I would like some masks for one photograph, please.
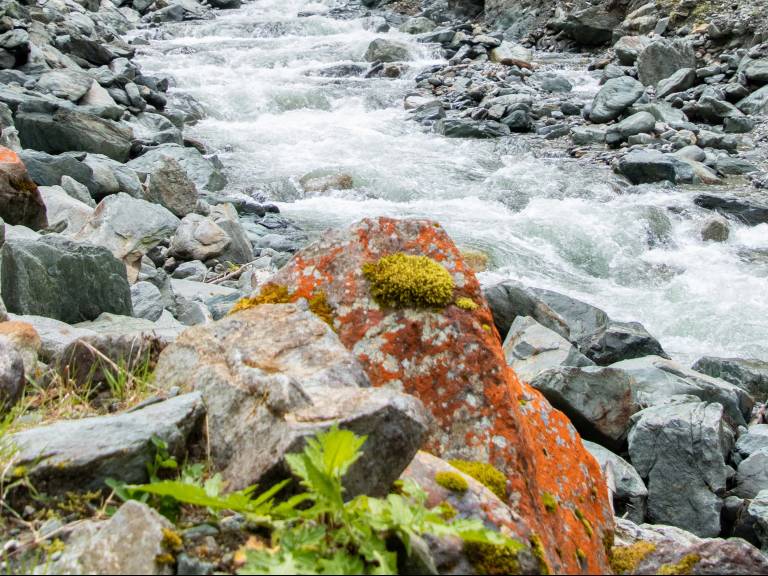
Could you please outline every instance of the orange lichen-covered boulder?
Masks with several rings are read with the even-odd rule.
[[[35,230],[48,227],[46,208],[35,182],[31,179],[23,162],[15,152],[5,147],[0,147],[0,218],[12,225],[22,225]]]
[[[520,382],[505,361],[499,336],[476,277],[442,227],[426,220],[366,219],[348,229],[328,231],[321,239],[299,252],[271,281],[286,288],[293,294],[310,299],[322,294],[333,312],[333,325],[343,343],[359,358],[373,385],[393,387],[418,397],[434,416],[435,428],[426,449],[443,458],[489,463],[507,476],[507,502],[514,514],[511,531],[522,543],[540,542],[539,554],[554,573],[600,573],[609,571],[605,547],[612,538],[613,518],[606,486],[597,463],[583,446],[575,428],[536,391]],[[406,305],[412,286],[397,276],[399,267],[431,268],[425,260],[385,259],[398,254],[428,257],[446,269],[452,278],[452,297],[446,305],[443,277],[429,277],[422,269],[404,271],[430,290],[421,296],[421,307]],[[423,307],[426,301],[437,307]],[[399,299],[397,289],[404,291]]]

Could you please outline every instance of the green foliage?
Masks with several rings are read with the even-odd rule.
[[[477,480],[492,491],[498,497],[505,502],[507,495],[507,478],[503,473],[488,463],[459,460],[452,460],[448,462],[460,471]]]
[[[495,550],[511,550],[515,555],[522,545],[496,532],[486,529],[479,520],[447,520],[445,507],[426,508],[426,494],[410,481],[401,483],[398,493],[393,493],[382,499],[361,495],[345,502],[342,479],[360,456],[365,439],[335,427],[309,440],[303,452],[286,456],[287,464],[306,491],[281,502],[276,502],[276,496],[290,480],[283,482],[256,496],[256,486],[241,491],[221,494],[221,483],[202,486],[182,480],[156,482],[145,485],[124,487],[128,494],[172,498],[181,503],[205,508],[238,512],[271,531],[271,547],[247,551],[241,574],[397,574],[397,547],[389,546],[394,538],[409,555],[411,540],[425,534],[459,537],[470,543],[493,546]]]
[[[414,256],[401,253],[396,253],[382,258],[376,262],[366,263],[363,267],[363,274],[370,283],[370,291],[376,302],[383,306],[395,308],[441,308],[450,304],[453,296],[454,282],[449,272],[435,260],[424,256]]]
[[[442,471],[435,474],[435,480],[437,484],[453,492],[463,493],[467,491],[469,487],[468,482],[459,473]]]

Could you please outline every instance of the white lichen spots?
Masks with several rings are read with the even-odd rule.
[[[454,282],[455,286],[460,289],[463,288],[466,284],[466,277],[463,273],[457,272],[452,275]]]
[[[473,408],[479,407],[480,403],[478,399],[474,394],[470,393],[467,393],[464,399],[467,404],[468,405]]]
[[[491,440],[494,445],[498,448],[501,449],[505,449],[507,446],[507,439],[502,436],[493,436]]]

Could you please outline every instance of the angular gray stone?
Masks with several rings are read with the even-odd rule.
[[[608,5],[601,3],[567,15],[561,26],[566,35],[580,45],[585,46],[598,46],[610,42],[614,31],[621,24],[623,17],[619,11],[611,10]]]
[[[186,172],[188,177],[194,182],[199,191],[204,190],[215,192],[224,188],[228,182],[218,165],[207,159],[195,148],[185,147],[174,144],[164,144],[149,150],[142,155],[128,162],[127,166],[145,178],[153,173],[162,166],[166,157],[170,157],[176,160]]]
[[[584,125],[571,128],[571,137],[575,145],[586,145],[604,143],[606,139],[606,129],[598,126]]]
[[[19,450],[14,458],[15,465],[25,467],[34,486],[50,494],[62,494],[69,490],[82,491],[105,488],[105,480],[111,478],[128,483],[143,483],[148,481],[146,463],[154,457],[155,450],[152,439],[155,435],[168,444],[168,452],[181,460],[185,456],[189,436],[202,420],[205,410],[200,394],[191,392],[136,411],[114,415],[62,421],[16,433],[11,438]]]
[[[656,85],[662,80],[668,78],[680,69],[687,68],[696,69],[696,59],[692,43],[684,39],[671,39],[661,38],[651,43],[640,52],[637,61],[637,67],[640,80],[644,86]]]
[[[41,316],[12,314],[9,319],[29,324],[37,331],[41,341],[41,347],[39,353],[40,360],[47,364],[52,362],[62,354],[68,345],[79,338],[97,335],[94,331],[76,327],[58,320]]]
[[[739,437],[736,443],[735,450],[741,457],[746,458],[759,450],[764,448],[768,449],[768,424],[754,424],[749,427],[746,433],[742,433]]]
[[[81,71],[64,69],[62,70],[53,70],[43,73],[35,86],[36,90],[75,102],[81,99],[90,89],[94,80],[87,74]]]
[[[86,574],[128,574],[161,575],[172,574],[171,568],[166,564],[158,563],[157,558],[168,553],[166,542],[166,530],[173,530],[173,525],[156,511],[145,504],[134,499],[123,504],[109,520],[97,522],[88,520],[75,526],[68,538],[65,549],[57,560],[43,567],[40,573],[69,575]]]
[[[768,447],[757,449],[749,456],[738,464],[735,482],[735,488],[730,492],[737,496],[748,499],[755,498],[760,491],[768,490]]]
[[[565,366],[583,367],[595,364],[582,354],[567,340],[555,332],[543,326],[530,317],[524,316],[518,316],[513,322],[503,344],[503,348],[508,365],[512,367],[517,375],[524,381],[528,382],[544,370]]]
[[[510,280],[498,283],[484,289],[484,296],[488,302],[493,314],[494,322],[502,338],[505,340],[516,317],[531,317],[540,324],[570,341],[571,337],[567,321],[563,318],[536,294],[533,290],[518,282]]]
[[[606,136],[606,140],[609,145],[617,145],[622,142],[627,140],[630,136],[643,133],[649,133],[653,132],[656,121],[655,117],[649,112],[642,111],[631,115],[609,128]]]
[[[436,28],[436,24],[428,18],[422,17],[414,17],[406,20],[399,28],[400,32],[411,34],[421,34],[430,32]]]
[[[623,443],[629,430],[630,418],[640,409],[633,398],[633,378],[620,370],[593,366],[584,368],[568,367],[555,368],[544,371],[530,382],[531,386],[540,391],[553,406],[566,414],[582,436],[610,446],[619,449]]]
[[[607,81],[594,98],[589,118],[596,123],[605,123],[617,118],[643,95],[644,87],[640,82],[628,76],[621,76]]]
[[[684,91],[693,86],[696,81],[696,71],[692,68],[683,68],[678,70],[668,77],[659,81],[656,86],[656,94],[659,99],[664,98],[671,94]]]
[[[391,62],[406,61],[411,59],[410,51],[407,45],[402,43],[381,38],[378,38],[370,43],[364,57],[367,62]]]
[[[485,121],[479,122],[464,118],[443,118],[438,121],[434,127],[435,132],[449,138],[476,138],[480,139],[501,137],[511,135],[510,127],[503,123],[492,121]]]
[[[656,150],[634,150],[624,156],[619,160],[617,170],[633,184],[649,183],[663,181],[677,182],[678,176],[678,166],[680,161],[669,155],[664,154]]]
[[[211,219],[197,214],[190,214],[183,218],[171,241],[168,255],[183,260],[196,260],[205,261],[220,256],[231,243],[231,239],[227,233]]]
[[[191,281],[203,282],[208,272],[208,268],[199,260],[193,260],[195,261],[185,262],[179,265],[172,273],[172,278],[177,279],[185,279]]]
[[[209,444],[213,461],[233,490],[258,482],[263,487],[288,476],[284,454],[302,450],[308,437],[337,423],[342,427],[368,436],[361,459],[354,464],[345,478],[346,496],[362,494],[385,495],[416,453],[427,431],[428,419],[423,405],[415,398],[385,388],[371,388],[362,367],[329,327],[317,317],[296,305],[263,305],[228,316],[216,323],[190,328],[162,353],[156,368],[156,382],[167,388],[174,386],[200,391],[208,409]]]
[[[615,488],[612,495],[616,517],[625,517],[636,523],[642,523],[644,519],[646,510],[648,491],[639,474],[627,461],[600,445],[589,441],[583,440],[584,446],[595,458],[603,471],[612,477]]]
[[[134,284],[131,288],[131,294],[134,316],[152,321],[159,319],[163,312],[164,307],[161,292],[153,283],[142,281]]]
[[[149,184],[146,199],[151,202],[162,205],[178,217],[182,218],[195,210],[198,200],[198,192],[196,187],[180,164],[170,156],[161,160],[155,170],[149,177]]]
[[[760,85],[764,84],[768,84],[768,59],[756,59],[748,62],[741,70],[750,82]]]
[[[243,227],[240,222],[238,214],[233,204],[228,203],[211,206],[209,216],[217,226],[223,230],[231,241],[224,251],[218,258],[222,263],[245,264],[253,261],[255,257],[251,243]]]
[[[723,407],[717,403],[681,402],[646,409],[636,415],[636,423],[628,436],[630,460],[642,478],[647,479],[648,495],[648,517],[650,521],[679,527],[702,537],[716,537],[721,532],[720,515],[729,470],[725,463],[733,442],[733,433],[723,419]]]
[[[737,107],[746,114],[757,115],[768,114],[768,86],[764,86],[738,102]]]
[[[757,401],[764,402],[768,397],[768,362],[756,359],[728,358],[721,358],[705,356],[697,360],[692,367],[692,369],[709,375],[716,378],[720,378],[738,386],[752,395]]]
[[[24,389],[26,381],[25,376],[25,369],[22,357],[9,343],[0,338],[0,416],[4,415],[11,408],[21,399]]]
[[[49,227],[68,236],[76,234],[85,224],[93,213],[93,208],[82,202],[73,198],[61,186],[53,186],[49,187],[39,187],[40,194],[46,207],[48,218]]]
[[[768,489],[759,492],[747,507],[747,512],[752,521],[761,544],[761,548],[764,553],[768,552]]]
[[[615,53],[620,63],[624,66],[630,66],[634,65],[641,51],[648,46],[651,40],[648,36],[623,36],[613,46]]]
[[[1,291],[8,310],[13,313],[45,316],[72,323],[93,319],[103,312],[131,315],[130,292],[124,265],[103,246],[76,243],[61,237],[50,235],[39,239],[6,241],[0,254],[2,258]]]
[[[660,356],[666,358],[666,354],[658,341],[647,331],[643,325],[637,322],[620,322],[611,320],[606,326],[592,337],[588,349],[584,351],[587,357],[599,365],[606,366],[625,359],[636,358],[647,356]]]

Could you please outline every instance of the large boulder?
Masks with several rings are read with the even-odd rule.
[[[168,534],[173,528],[171,522],[147,505],[134,499],[123,504],[110,519],[102,521],[89,520],[77,524],[69,535],[64,552],[53,562],[44,566],[41,573],[62,574],[125,574],[164,575],[173,573],[168,563],[158,561],[174,551],[169,547]]]
[[[145,198],[149,201],[164,206],[176,216],[182,218],[196,209],[198,198],[197,188],[178,161],[171,157],[166,157],[159,161],[155,170],[149,177],[149,184]]]
[[[748,499],[756,497],[763,490],[768,490],[768,447],[762,447],[757,449],[753,452],[745,459],[739,463],[735,480],[736,485],[732,492],[734,495]]]
[[[45,316],[70,323],[94,319],[103,312],[131,315],[130,291],[124,266],[103,246],[76,243],[58,236],[47,236],[37,239],[6,241],[0,253],[2,260],[0,280],[1,291],[8,310],[13,313]]]
[[[24,164],[18,155],[8,148],[0,147],[0,218],[12,225],[22,225],[32,229],[37,230],[47,227],[46,208],[35,183],[31,178]]]
[[[596,123],[606,123],[619,117],[643,95],[644,91],[643,85],[635,79],[628,76],[622,76],[607,81],[597,93],[593,101],[590,113],[590,119]]]
[[[703,537],[715,537],[721,533],[720,514],[729,471],[725,461],[733,445],[734,433],[724,421],[722,405],[715,403],[693,402],[688,399],[682,399],[678,402],[645,409],[636,416],[636,424],[629,434],[629,453],[633,465],[646,481],[648,489],[648,518],[654,522],[676,526]]]
[[[693,364],[692,369],[716,378],[720,378],[744,389],[758,401],[763,402],[768,398],[768,362],[756,359],[728,358],[721,358],[706,356],[699,359]]]
[[[648,45],[652,40],[646,36],[623,36],[613,46],[615,53],[620,63],[625,66],[630,66],[634,65],[639,55]]]
[[[229,316],[215,323],[190,328],[162,353],[155,372],[157,382],[168,388],[174,386],[201,392],[208,410],[208,438],[211,456],[232,489],[241,489],[257,482],[264,485],[289,476],[284,455],[302,450],[306,439],[336,423],[368,438],[362,458],[355,463],[344,480],[348,495],[386,493],[421,445],[428,428],[427,416],[420,401],[390,389],[372,389],[358,361],[342,346],[334,332],[316,315],[296,304],[258,306]]]
[[[679,70],[685,68],[696,69],[696,56],[691,42],[684,39],[672,39],[661,38],[651,43],[640,52],[637,61],[637,67],[640,80],[644,86],[657,85],[660,81],[670,77]]]
[[[599,463],[609,481],[609,488],[612,492],[614,508],[617,517],[625,517],[636,523],[642,523],[645,517],[648,493],[647,489],[638,473],[631,464],[616,454],[598,444],[584,440],[584,445]]]
[[[76,110],[61,108],[52,114],[20,112],[15,115],[15,123],[23,147],[55,154],[70,151],[82,151],[103,154],[119,162],[126,162],[129,158],[133,136],[132,130],[116,122]]]
[[[93,208],[71,196],[61,186],[51,186],[47,187],[40,187],[39,191],[45,205],[50,227],[68,235],[74,235],[82,228],[93,213]]]
[[[164,207],[142,200],[133,198],[126,194],[120,193],[107,197],[99,203],[92,215],[74,239],[83,242],[88,242],[109,249],[114,256],[124,262],[129,271],[129,278],[132,282],[136,278],[142,257],[150,250],[161,242],[170,238],[179,226],[180,220]]]
[[[53,70],[43,73],[35,86],[35,89],[44,93],[50,93],[57,97],[76,102],[82,98],[90,89],[94,81],[89,75],[82,71],[62,69],[60,70]]]
[[[366,219],[348,229],[331,230],[300,252],[271,280],[297,297],[326,300],[341,341],[357,356],[374,386],[395,387],[420,398],[435,420],[434,433],[425,447],[437,456],[484,462],[496,467],[507,477],[508,503],[519,520],[510,535],[526,543],[534,532],[541,540],[542,558],[553,572],[596,572],[608,570],[602,539],[611,531],[612,515],[607,493],[598,465],[585,449],[572,425],[535,390],[520,382],[506,364],[499,337],[475,275],[441,226],[427,220]],[[407,262],[402,276],[396,274],[389,283],[385,278],[388,263]],[[373,294],[388,294],[393,298],[404,298],[401,306],[379,304]],[[421,308],[414,293],[427,298],[439,298],[440,305]],[[560,504],[549,512],[541,498],[545,492]],[[434,283],[437,293],[421,291],[423,282]],[[449,274],[454,287],[448,292],[444,274]],[[405,255],[422,256],[428,260],[410,261]],[[428,267],[423,281],[417,280],[423,267]],[[583,563],[576,558],[578,549],[583,550]],[[395,288],[402,282],[404,293]]]
[[[51,494],[63,494],[68,491],[80,491],[106,488],[105,481],[110,478],[128,483],[143,483],[149,481],[146,464],[155,456],[155,444],[152,439],[158,438],[167,444],[169,453],[178,458],[184,458],[190,436],[202,422],[205,411],[200,395],[194,393],[179,396],[132,412],[73,420],[64,420],[40,427],[27,429],[11,436],[18,450],[14,456],[14,464],[25,468],[29,478],[37,488]]]
[[[606,8],[607,4],[602,3],[567,15],[560,26],[567,36],[580,45],[587,46],[600,46],[611,41],[614,31],[623,21],[623,15],[618,11],[612,11]]]

